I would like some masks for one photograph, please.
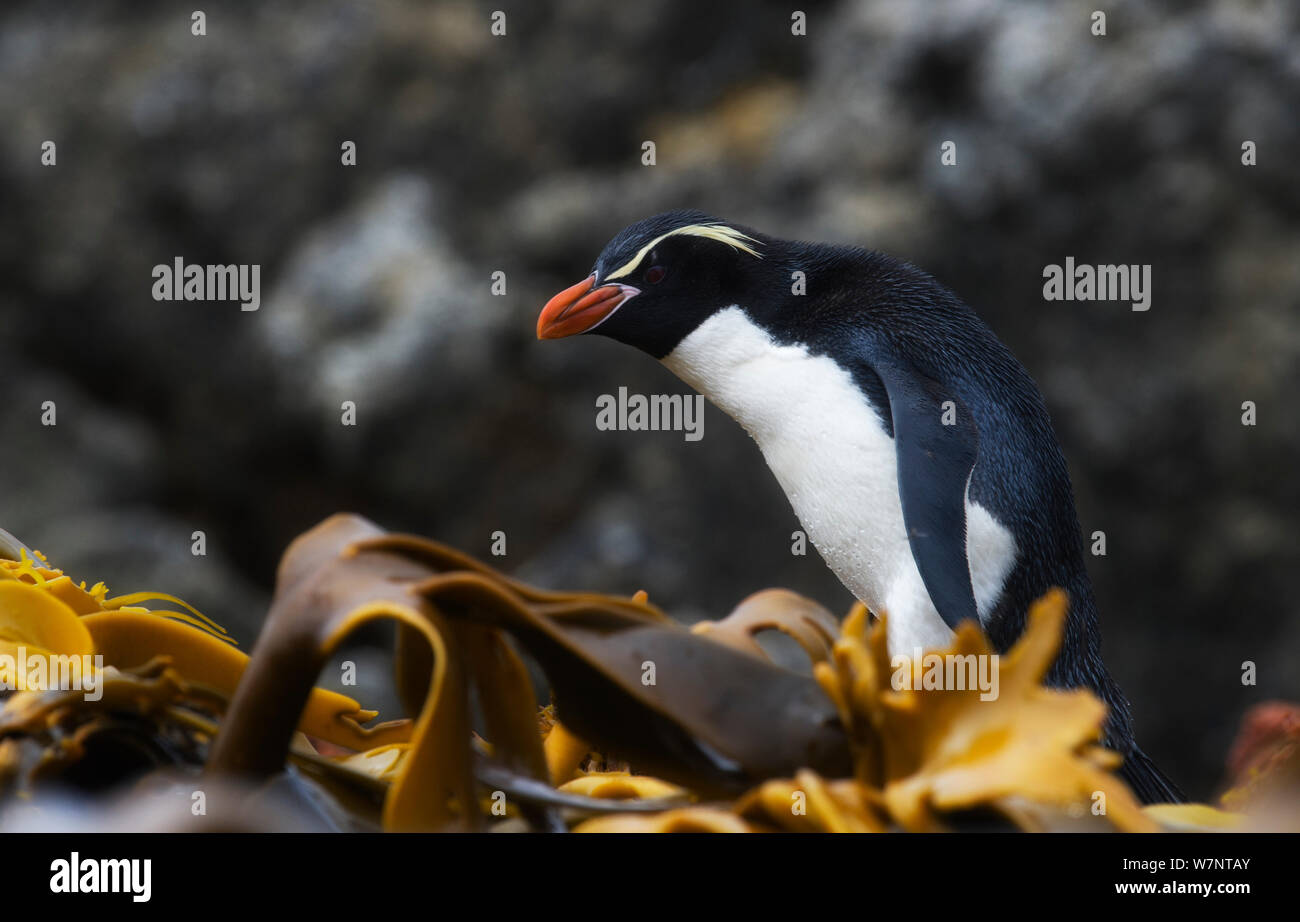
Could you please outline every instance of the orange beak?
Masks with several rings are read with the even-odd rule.
[[[594,275],[560,292],[548,301],[538,318],[537,335],[538,339],[557,339],[589,331],[608,318],[621,305],[640,291],[630,286],[610,284],[594,288]]]

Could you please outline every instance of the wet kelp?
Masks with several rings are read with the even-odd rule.
[[[683,628],[639,594],[631,598],[536,590],[436,541],[386,532],[357,516],[338,515],[297,538],[283,555],[271,608],[251,656],[240,651],[220,628],[178,600],[158,593],[111,597],[102,583],[86,589],[25,548],[0,564],[0,651],[98,657],[99,697],[26,679],[0,707],[0,806],[40,795],[47,781],[119,791],[118,801],[144,798],[144,785],[203,786],[235,827],[417,830],[740,831],[868,831],[984,828],[1157,830],[1161,828],[1232,829],[1249,822],[1250,797],[1237,793],[1233,813],[1206,806],[1141,808],[1113,771],[1119,758],[1098,743],[1106,707],[1087,691],[1051,689],[1041,684],[1059,643],[1067,602],[1054,592],[1033,606],[1023,639],[1001,658],[999,695],[983,701],[980,690],[898,687],[881,620],[858,605],[842,623],[816,603],[781,589],[757,593],[720,621]],[[320,671],[352,632],[379,619],[398,624],[394,680],[411,718],[385,721],[347,697],[314,686]],[[150,810],[116,814],[122,823],[167,828],[213,828],[183,822],[187,800],[153,798]],[[772,663],[755,637],[767,629],[788,633],[808,657],[811,676]],[[948,654],[987,658],[993,652],[975,624],[966,624]],[[258,798],[297,803],[313,817],[247,808]],[[540,665],[552,702],[541,708],[523,655]]]

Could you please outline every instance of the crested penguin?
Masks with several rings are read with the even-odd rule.
[[[673,211],[638,222],[618,233],[600,254],[589,276],[551,298],[537,320],[540,340],[597,333],[651,354],[739,423],[757,443],[809,538],[845,586],[874,612],[886,611],[890,653],[946,647],[960,621],[975,618],[997,648],[1004,651],[1021,635],[1030,603],[1054,586],[1068,592],[1070,608],[1061,648],[1047,681],[1057,686],[1092,688],[1109,706],[1104,742],[1125,758],[1119,772],[1144,802],[1182,801],[1183,795],[1136,745],[1128,702],[1102,661],[1098,619],[1068,472],[1043,399],[1029,374],[973,310],[929,275],[896,258],[857,247],[786,241],[694,211]]]

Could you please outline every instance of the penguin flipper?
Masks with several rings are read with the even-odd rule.
[[[870,363],[884,385],[889,401],[894,433],[901,505],[911,551],[926,590],[943,621],[952,629],[966,619],[978,619],[967,554],[966,490],[978,453],[978,433],[972,416],[958,397],[902,359],[892,356]]]

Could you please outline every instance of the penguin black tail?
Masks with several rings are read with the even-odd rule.
[[[1154,763],[1137,745],[1133,745],[1125,757],[1124,762],[1116,772],[1132,789],[1143,804],[1166,803],[1186,803],[1187,797]]]

